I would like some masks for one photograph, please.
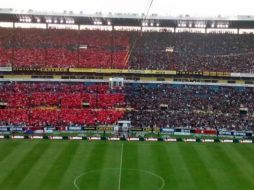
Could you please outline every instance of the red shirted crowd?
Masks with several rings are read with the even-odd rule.
[[[58,68],[69,68],[73,67],[78,68],[126,68],[126,63],[129,46],[129,34],[125,32],[114,32],[114,34],[108,31],[91,31],[61,30],[51,29],[47,30],[39,29],[22,29],[18,28],[16,29],[0,29],[0,66],[11,66],[19,68],[47,68],[51,67]]]
[[[124,112],[117,109],[125,106],[125,99],[123,94],[114,90],[114,92],[110,91],[108,85],[93,85],[87,86],[83,84],[59,83],[6,83],[0,86],[0,101],[4,107],[4,109],[0,109],[0,120],[3,125],[20,125],[24,124],[28,126],[42,127],[47,125],[60,126],[65,126],[73,124],[86,125],[113,124],[123,117]]]

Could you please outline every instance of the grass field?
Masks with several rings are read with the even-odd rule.
[[[55,190],[154,190],[162,190],[184,189],[188,190],[207,189],[215,190],[219,189],[224,190],[235,190],[254,189],[254,145],[250,144],[226,144],[176,143],[155,142],[151,143],[147,142],[121,142],[55,141],[43,140],[39,141],[21,140],[2,140],[0,143],[0,189],[36,190],[40,189]]]

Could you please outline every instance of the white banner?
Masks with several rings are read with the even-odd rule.
[[[240,143],[248,143],[249,144],[254,142],[251,140],[240,140]]]
[[[62,140],[64,138],[61,136],[49,136],[49,139],[54,140]]]
[[[111,141],[119,141],[121,139],[117,137],[109,137],[108,140]]]
[[[231,73],[230,76],[233,77],[244,77],[253,78],[254,76],[254,74],[252,73]]]
[[[139,141],[139,138],[128,138],[129,141]]]
[[[186,142],[196,142],[196,139],[188,138],[183,140]]]
[[[177,142],[177,139],[173,138],[165,138],[164,141],[167,142]]]
[[[222,140],[224,139],[220,140],[220,142],[225,143],[233,143],[233,140],[227,139]]]
[[[0,67],[0,71],[4,72],[8,72],[12,71],[12,67]]]
[[[101,140],[101,137],[88,137],[88,140]]]
[[[10,137],[13,139],[24,139],[24,136],[16,135]]]
[[[158,141],[158,139],[156,138],[145,138],[145,141]]]
[[[213,143],[214,141],[214,139],[202,139],[201,141],[205,143],[207,142],[210,143],[208,142]]]
[[[30,139],[43,139],[43,136],[30,136]]]
[[[71,140],[82,140],[82,137],[74,136],[69,136],[68,139]]]

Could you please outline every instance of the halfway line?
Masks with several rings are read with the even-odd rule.
[[[121,152],[121,158],[120,162],[119,175],[118,189],[119,190],[120,190],[121,184],[121,177],[122,169],[122,165],[123,151],[123,145],[122,143]]]

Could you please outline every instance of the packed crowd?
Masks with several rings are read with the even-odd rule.
[[[175,128],[179,127],[192,128],[202,128],[207,129],[211,128],[216,129],[245,130],[251,130],[254,126],[254,103],[253,105],[254,92],[254,88],[236,87],[201,86],[181,85],[169,85],[148,84],[144,85],[129,85],[125,87],[126,93],[126,103],[127,107],[132,107],[134,110],[126,114],[124,118],[131,121],[134,126],[141,127],[166,127]],[[240,114],[240,109],[248,110],[246,114]]]
[[[233,34],[212,34],[190,33],[145,32],[141,33],[117,31],[112,32],[108,31],[73,30],[47,29],[0,29],[0,66],[6,66],[40,68],[48,67],[67,68],[73,67],[90,68],[144,69],[159,69],[187,71],[210,71],[229,72],[254,73],[254,34],[248,34],[237,35]]]
[[[232,72],[238,72],[247,73],[254,72],[254,34],[245,35],[223,34],[209,34],[187,33],[170,33],[146,32],[132,40],[135,44],[129,61],[129,68],[138,69],[156,69],[188,71],[209,71]]]
[[[120,120],[130,120],[133,127],[153,127],[215,129],[240,130],[253,130],[254,126],[254,106],[253,102],[254,94],[254,89],[245,87],[233,87],[211,86],[155,84],[127,84],[122,88],[117,88],[111,89],[108,85],[100,84],[37,82],[8,82],[0,84],[0,125],[23,125],[35,127],[53,126],[60,127],[78,124],[79,125],[94,126],[102,124],[115,124]]]
[[[0,120],[2,125],[22,125],[39,127],[50,126],[66,126],[74,124],[85,125],[112,124],[118,121],[123,116],[124,112],[117,109],[125,106],[125,102],[124,95],[118,90],[111,91],[107,85],[85,85],[81,83],[77,84],[69,83],[2,83],[0,86],[0,101],[2,109],[0,109]]]
[[[126,67],[126,58],[128,53],[129,41],[129,34],[125,32],[116,32],[112,33],[107,31],[91,31],[61,30],[51,29],[47,30],[39,29],[24,29],[19,28],[15,29],[0,29],[0,66],[26,67],[27,68],[43,68],[47,67],[66,68],[74,67],[89,68],[122,68]]]

